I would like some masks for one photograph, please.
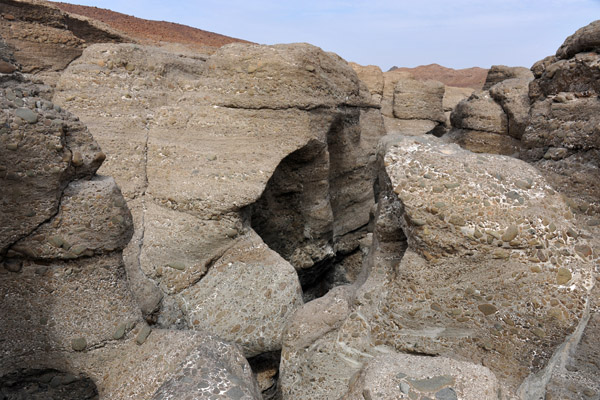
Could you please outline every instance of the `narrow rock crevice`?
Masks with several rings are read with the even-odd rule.
[[[373,151],[361,147],[360,108],[342,108],[332,115],[330,111],[318,111],[311,114],[318,122],[329,121],[329,127],[322,140],[312,139],[302,147],[284,158],[274,172],[260,198],[247,208],[251,227],[259,234],[268,246],[279,254],[296,268],[304,292],[305,302],[324,295],[330,288],[343,284],[350,284],[358,273],[344,271],[348,265],[351,270],[360,270],[350,258],[356,256],[360,241],[367,233],[369,213],[374,202],[373,189]]]

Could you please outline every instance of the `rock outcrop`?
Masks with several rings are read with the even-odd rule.
[[[526,81],[530,81],[533,79],[533,75],[531,71],[527,68],[523,67],[510,67],[502,65],[494,65],[488,70],[486,79],[484,84],[482,90],[490,90],[494,86],[506,80],[511,79],[518,79]]]
[[[129,289],[123,264],[122,251],[133,234],[132,218],[123,196],[112,178],[95,174],[106,157],[82,122],[50,101],[52,93],[47,86],[33,84],[16,72],[10,75],[0,75],[0,203],[2,207],[0,216],[0,391],[2,398],[120,399],[143,398],[164,399],[193,394],[195,398],[214,398],[215,393],[224,393],[223,398],[258,399],[260,395],[249,366],[236,347],[220,341],[203,332],[153,330],[145,323]]]
[[[362,66],[351,62],[351,65],[359,77],[367,86],[373,102],[381,105],[381,112],[384,118],[385,126],[388,133],[394,132],[399,133],[417,135],[425,133],[431,133],[439,136],[445,132],[446,117],[444,113],[443,101],[445,90],[444,85],[437,81],[431,80],[420,81],[413,78],[410,73],[397,70],[389,71],[384,74],[378,66]]]
[[[528,126],[522,139],[527,151],[521,156],[546,172],[560,190],[572,197],[579,199],[576,207],[581,207],[585,213],[590,206],[598,212],[597,204],[600,197],[600,135],[598,115],[600,104],[597,97],[600,92],[599,75],[600,56],[594,51],[597,47],[597,38],[600,26],[597,21],[578,31],[566,40],[553,57],[549,57],[536,63],[532,68],[536,78],[530,86],[529,95],[532,101]]]
[[[430,137],[386,137],[383,142],[381,187],[371,249],[365,263],[362,280],[355,285],[339,288],[326,296],[307,304],[295,314],[286,332],[282,354],[281,387],[284,398],[304,399],[338,398],[350,384],[349,398],[355,398],[362,388],[379,399],[374,379],[381,379],[381,393],[400,396],[400,391],[417,396],[417,388],[410,383],[423,379],[433,386],[418,396],[432,396],[442,390],[459,398],[495,398],[499,386],[502,399],[515,397],[522,381],[531,374],[544,369],[562,342],[584,323],[590,285],[594,282],[593,267],[599,256],[586,230],[575,225],[567,205],[531,166],[512,158],[493,155],[477,155]],[[426,362],[424,372],[403,368],[392,360],[404,357],[403,365],[422,365],[417,356],[393,355],[397,352],[425,354],[481,362],[498,378],[498,384],[486,368],[440,359],[439,365],[449,362],[447,371],[429,369],[437,362]],[[461,378],[451,372],[471,367],[481,388],[460,384]],[[382,371],[378,378],[371,371]]]
[[[521,149],[521,144],[520,140],[528,123],[529,111],[529,82],[533,79],[532,72],[522,67],[493,66],[489,72],[484,90],[475,92],[467,99],[460,102],[451,113],[450,118],[452,129],[448,135],[451,140],[472,151],[484,153],[492,153],[508,155],[518,155]]]
[[[375,145],[384,132],[379,110],[349,66],[338,57],[309,45],[287,45],[267,46],[234,44],[223,47],[209,58],[178,55],[157,48],[134,45],[91,45],[62,75],[54,101],[78,112],[108,154],[102,172],[115,176],[132,211],[136,227],[134,237],[125,252],[126,269],[140,305],[147,316],[161,326],[206,330],[240,344],[248,357],[280,349],[282,328],[291,315],[302,303],[302,292],[296,270],[306,291],[335,264],[355,253],[366,230],[373,199]]]

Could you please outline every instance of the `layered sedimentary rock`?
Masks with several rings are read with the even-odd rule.
[[[448,133],[451,140],[472,151],[510,155],[518,155],[521,149],[521,138],[528,123],[529,111],[529,83],[533,77],[530,71],[522,67],[493,66],[488,73],[488,79],[482,91],[475,92],[467,99],[460,102],[452,112],[450,116],[452,130]]]
[[[145,323],[129,289],[123,265],[122,252],[133,232],[132,219],[123,196],[112,178],[94,174],[106,157],[87,129],[78,119],[50,101],[52,94],[48,87],[31,83],[17,73],[0,76],[0,205],[0,321],[0,392],[3,398],[120,399],[143,398],[165,399],[194,393],[195,398],[208,398],[217,394],[230,398],[259,398],[259,392],[248,365],[238,348],[219,341],[206,333],[153,330]]]
[[[209,57],[179,55],[155,48],[132,45],[92,45],[62,75],[55,100],[75,110],[87,124],[108,155],[102,171],[116,177],[131,208],[136,226],[134,237],[124,255],[131,284],[144,313],[159,325],[208,330],[217,335],[241,344],[247,357],[280,349],[283,324],[303,302],[296,269],[305,285],[310,285],[335,262],[354,253],[366,231],[373,195],[375,149],[378,138],[384,135],[380,112],[346,62],[311,45],[262,46],[235,44],[224,47]]]
[[[576,207],[583,207],[581,211],[586,212],[590,205],[597,211],[597,202],[600,195],[600,136],[598,114],[600,104],[597,97],[600,92],[599,75],[600,56],[596,53],[599,24],[595,22],[577,31],[557,51],[556,55],[537,62],[532,68],[536,78],[531,84],[529,94],[532,101],[529,124],[522,139],[527,151],[523,154],[523,158],[534,163],[548,174],[558,187],[567,194],[580,200]]]
[[[350,64],[368,88],[374,102],[381,105],[381,111],[384,118],[385,126],[388,133],[394,132],[417,135],[425,133],[433,133],[439,136],[445,132],[444,125],[446,118],[444,114],[443,101],[445,89],[444,85],[437,81],[432,80],[420,81],[413,78],[409,73],[398,70],[394,70],[383,73],[378,66],[362,66],[358,64],[352,63]]]
[[[120,42],[125,40],[124,36],[105,25],[97,21],[63,12],[54,5],[48,2],[36,0],[4,0],[0,5],[0,36],[6,41],[16,60],[22,67],[23,72],[59,71],[64,69],[71,61],[80,56],[84,48],[89,44],[103,42]]]

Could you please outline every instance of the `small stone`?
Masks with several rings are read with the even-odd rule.
[[[546,335],[546,333],[541,329],[537,327],[536,327],[532,329],[532,332],[537,336],[541,338],[544,338]]]
[[[410,390],[410,386],[405,382],[401,382],[399,386],[402,393],[404,394],[408,394]]]
[[[315,67],[312,65],[306,65],[305,69],[309,72],[313,72],[315,71]]]
[[[583,390],[583,394],[588,397],[592,397],[596,395],[596,392],[593,390],[588,388]]]
[[[444,186],[448,189],[454,189],[459,187],[460,185],[460,183],[445,183]]]
[[[592,254],[592,250],[590,246],[586,245],[576,245],[575,248],[575,252],[583,258],[586,258],[591,256]]]
[[[570,228],[566,232],[568,236],[576,239],[579,235],[578,234],[574,229]]]
[[[450,223],[457,226],[464,226],[466,223],[465,219],[461,216],[457,215],[452,215],[449,220]]]
[[[127,325],[127,323],[122,323],[118,325],[114,333],[113,334],[113,339],[118,340],[124,337],[126,331]]]
[[[436,393],[435,395],[435,399],[438,400],[458,400],[458,398],[456,392],[451,388],[444,388]]]
[[[422,219],[411,219],[411,221],[414,226],[418,226],[418,227],[426,225],[426,221]]]
[[[78,337],[71,340],[71,346],[73,350],[78,351],[83,351],[87,347],[87,343],[86,339],[82,337]]]
[[[493,314],[496,312],[497,312],[497,307],[491,304],[489,304],[485,303],[487,304],[482,304],[478,305],[478,309],[486,316]]]
[[[562,285],[563,285],[567,283],[572,279],[572,275],[570,270],[566,268],[562,267],[561,266],[558,270],[556,278],[557,284]]]
[[[76,167],[83,165],[83,157],[81,153],[79,152],[74,152],[72,158],[72,165]]]
[[[435,311],[442,312],[443,310],[441,306],[437,303],[432,303],[430,307],[431,309]]]
[[[434,376],[430,378],[420,379],[408,379],[411,386],[416,390],[423,392],[435,392],[446,386],[454,384],[454,379],[450,376],[440,375],[442,376]]]
[[[510,256],[510,252],[506,250],[502,249],[495,249],[493,253],[492,254],[492,258],[497,259],[508,259]]]
[[[20,271],[21,271],[23,265],[22,261],[9,259],[10,260],[5,260],[4,263],[5,269],[9,271],[10,272],[16,273]]]
[[[231,228],[226,230],[226,236],[229,238],[234,238],[238,235],[238,231],[235,229]]]
[[[127,63],[125,67],[126,70],[130,72],[134,70],[135,70],[135,65],[134,65],[131,63]]]
[[[518,234],[518,227],[515,225],[510,225],[506,230],[504,234],[502,235],[501,239],[505,242],[509,242],[516,238]]]
[[[38,120],[38,115],[34,112],[28,108],[19,108],[15,110],[15,114],[27,122],[31,124],[36,123]]]
[[[6,144],[6,150],[16,151],[18,148],[18,143],[10,143]]]
[[[138,334],[136,338],[136,342],[138,345],[142,345],[146,340],[150,334],[152,330],[149,325],[145,324],[144,324],[142,328]]]
[[[16,71],[16,67],[13,65],[3,60],[0,60],[0,73],[5,74],[10,74]]]
[[[600,224],[600,219],[590,219],[592,220],[588,220],[587,223],[588,226],[599,226]]]
[[[186,269],[186,265],[184,263],[180,262],[173,262],[166,265],[169,267],[180,271],[182,271]]]
[[[94,157],[93,161],[96,163],[102,163],[106,158],[106,154],[103,152],[98,152]]]
[[[524,190],[531,189],[532,185],[532,183],[523,180],[519,180],[515,182],[515,186],[516,186],[519,188]]]

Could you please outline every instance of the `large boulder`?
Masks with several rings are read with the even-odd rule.
[[[389,371],[382,357],[397,352],[425,354],[482,363],[497,377],[501,395],[513,399],[526,378],[535,372],[545,376],[552,373],[553,355],[578,327],[585,326],[585,305],[590,296],[594,265],[599,256],[593,236],[583,227],[576,225],[568,206],[532,166],[513,158],[495,155],[478,155],[431,137],[410,137],[395,136],[383,138],[379,200],[370,252],[364,263],[363,278],[353,286],[338,289],[300,309],[288,326],[282,351],[281,388],[284,398],[338,398],[350,384],[350,393],[366,392],[378,398],[374,371],[381,371],[382,392],[395,382],[396,389],[407,374],[406,391],[414,390],[409,382],[420,379],[413,368],[419,361],[406,358]],[[477,396],[472,388],[451,386],[461,378],[430,379],[430,397],[441,390],[460,398]],[[473,381],[489,383],[482,391],[497,392],[491,373],[484,368],[471,366],[478,376]],[[448,375],[429,371],[423,376]],[[433,357],[428,365],[437,365]],[[311,382],[319,378],[318,386]]]
[[[594,21],[588,25],[577,30],[573,35],[569,36],[556,52],[556,56],[561,59],[570,59],[579,53],[590,52],[598,52],[600,49],[600,21]]]
[[[222,390],[223,398],[258,399],[260,394],[248,364],[239,349],[202,332],[154,330],[146,324],[129,288],[123,263],[122,252],[132,235],[132,218],[123,196],[112,177],[94,175],[106,157],[82,122],[49,100],[52,94],[48,87],[32,84],[17,73],[0,77],[0,114],[2,119],[0,193],[2,205],[0,239],[0,392],[4,398],[119,399],[144,398],[165,399],[194,393],[198,399]]]
[[[76,110],[108,154],[102,172],[115,176],[132,211],[135,227],[134,238],[125,251],[125,262],[135,295],[146,316],[161,326],[205,330],[242,345],[246,357],[280,349],[283,325],[302,302],[297,270],[306,289],[331,268],[331,264],[354,252],[366,231],[368,212],[373,205],[374,157],[377,140],[384,134],[380,112],[354,71],[339,57],[307,44],[266,46],[234,44],[223,47],[210,57],[175,54],[157,48],[132,45],[91,45],[62,75],[54,101]]]
[[[451,115],[452,126],[456,128],[495,133],[495,134],[504,135],[508,134],[508,123],[506,115],[500,105],[496,103],[487,91],[474,92],[467,100],[460,101]]]
[[[519,79],[529,81],[533,79],[533,75],[531,71],[527,68],[523,67],[510,67],[502,65],[493,65],[488,71],[485,83],[482,90],[488,90],[499,83],[509,79]]]

